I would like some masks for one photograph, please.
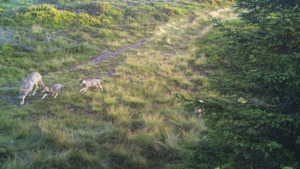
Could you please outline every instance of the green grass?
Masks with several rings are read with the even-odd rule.
[[[139,25],[122,26],[113,24],[106,27],[95,27],[88,25],[74,29],[63,29],[59,31],[40,25],[33,25],[23,30],[16,30],[22,39],[17,47],[10,44],[0,46],[5,49],[9,57],[1,56],[1,71],[0,86],[1,101],[0,126],[0,168],[164,168],[166,163],[179,163],[185,160],[184,153],[190,145],[195,144],[201,138],[201,134],[206,128],[202,120],[195,117],[193,110],[189,110],[175,98],[176,94],[181,94],[187,97],[191,96],[194,92],[212,93],[206,92],[207,80],[194,68],[206,64],[205,56],[195,57],[195,39],[203,34],[201,30],[210,24],[208,16],[203,12],[196,13],[195,8],[190,7],[196,3],[179,1],[180,5],[165,4],[170,6],[182,16],[174,16],[170,18],[168,23],[163,23],[146,31],[141,29],[131,29]],[[27,74],[32,71],[38,71],[42,73],[50,73],[43,76],[43,82],[48,86],[56,83],[60,83],[66,86],[55,99],[50,96],[41,101],[42,94],[38,92],[36,96],[26,98],[24,106],[19,106],[18,91]],[[132,49],[99,63],[86,63],[101,50],[115,50],[146,38],[149,40],[141,47]],[[77,86],[80,78],[90,79],[97,78],[103,78],[107,80],[102,83],[104,91],[90,89],[84,94],[78,93],[82,87]],[[82,7],[80,3],[55,3],[57,8],[70,11],[78,5]],[[38,41],[42,31],[54,32],[50,42]],[[58,71],[80,63],[84,63],[70,70]],[[113,68],[115,72],[110,78],[104,75]],[[182,15],[178,10],[186,12],[194,12],[193,15]],[[25,34],[33,37],[31,41],[27,41]],[[142,23],[142,19],[137,16],[135,22]],[[129,11],[138,9],[125,6]],[[151,2],[143,7],[151,7]],[[112,4],[111,9],[118,8]],[[166,5],[157,8],[168,8]]]

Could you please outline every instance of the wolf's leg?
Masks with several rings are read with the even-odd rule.
[[[20,99],[22,100],[20,104],[21,105],[23,105],[25,100],[25,96],[24,96]]]
[[[43,94],[45,95],[42,97],[42,101],[47,95],[48,94]]]
[[[85,88],[83,88],[78,92],[82,92],[81,93],[83,92]]]
[[[80,92],[85,93],[88,89],[86,86],[84,89],[83,87],[80,91]]]
[[[37,88],[38,90],[38,85],[39,81],[38,80],[35,84],[35,89],[32,94],[34,96],[35,95]]]
[[[96,89],[100,88],[102,92],[103,90],[103,88],[99,82],[99,85],[98,83],[96,87],[98,88]]]
[[[57,97],[58,93],[58,91],[54,97],[55,99]]]
[[[88,90],[87,86],[86,88],[82,88],[84,89],[82,93],[86,93],[87,89]]]
[[[20,99],[22,100],[20,104],[21,105],[23,105],[25,100],[26,95],[27,97],[28,92],[24,93],[26,94]]]
[[[33,86],[32,86],[28,89],[28,93],[27,93],[29,96],[30,98],[32,95],[32,90]]]

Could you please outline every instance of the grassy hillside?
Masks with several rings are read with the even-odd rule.
[[[52,5],[37,4],[33,1],[15,1],[4,1],[1,5],[1,22],[0,33],[7,37],[1,38],[0,91],[1,96],[0,109],[0,168],[165,168],[167,164],[175,164],[183,162],[191,146],[195,145],[206,128],[201,119],[197,118],[193,110],[188,109],[176,99],[176,95],[192,96],[195,92],[212,95],[206,88],[207,82],[204,71],[195,70],[191,63],[201,66],[206,63],[205,57],[194,57],[196,46],[194,40],[207,32],[211,27],[209,15],[226,18],[231,18],[231,9],[213,11],[212,7],[196,2],[184,1],[150,2],[146,1],[126,3],[122,1],[96,2],[44,1]],[[60,83],[66,85],[55,100],[47,95],[46,100],[41,100],[42,94],[26,98],[25,106],[19,106],[18,90],[26,76],[33,71],[42,73],[45,86]],[[88,79],[99,78],[105,79],[103,92],[91,89],[85,94],[78,93],[81,87],[76,86],[80,78]],[[111,57],[99,62],[89,62],[93,57],[104,58],[108,52]]]

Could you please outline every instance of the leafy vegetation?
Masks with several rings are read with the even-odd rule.
[[[220,29],[215,28],[206,37],[197,41],[200,47],[196,53],[197,58],[204,53],[209,61],[205,69],[210,70],[211,82],[211,88],[220,94],[216,97],[209,97],[202,95],[197,96],[194,101],[190,102],[189,106],[199,109],[205,109],[204,118],[209,129],[209,133],[206,139],[202,141],[196,146],[191,148],[195,151],[188,155],[190,160],[180,167],[199,168],[299,168],[299,135],[299,110],[299,85],[300,79],[299,70],[299,20],[298,1],[261,1],[237,0],[237,7],[247,10],[241,14],[241,19],[230,21],[223,24],[219,20],[215,20]],[[195,66],[195,62],[190,63]],[[200,99],[205,102],[199,102]]]

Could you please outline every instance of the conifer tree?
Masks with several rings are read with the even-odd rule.
[[[190,159],[189,167],[196,168],[211,168],[215,167],[228,168],[281,168],[286,167],[299,168],[300,150],[300,80],[300,35],[300,21],[299,0],[236,0],[237,7],[243,11],[240,16],[245,26],[235,29],[231,29],[223,25],[218,20],[214,20],[226,33],[226,40],[223,45],[225,53],[219,57],[218,61],[214,63],[219,70],[213,77],[213,88],[217,90],[223,98],[205,98],[198,96],[190,106],[205,109],[207,113],[203,116],[210,130],[206,139],[200,142]],[[203,103],[199,102],[199,98],[205,101]]]

